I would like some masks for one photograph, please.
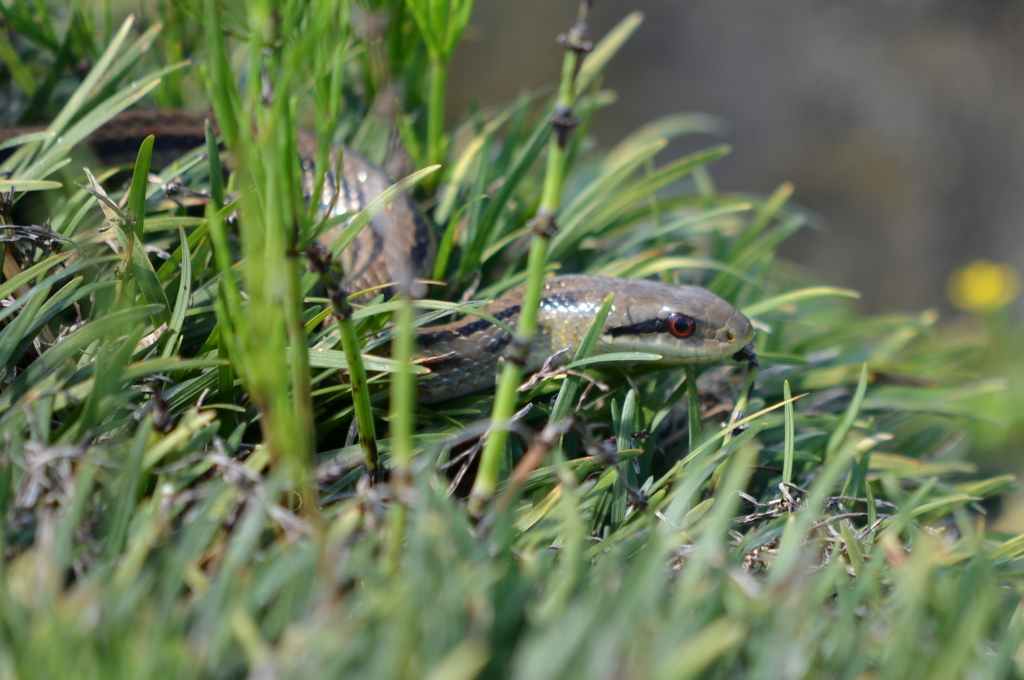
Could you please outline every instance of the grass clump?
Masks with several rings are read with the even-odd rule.
[[[600,70],[640,21],[630,14],[587,55],[570,51],[558,95],[527,94],[506,107],[477,111],[447,134],[442,125],[446,70],[472,5],[454,0],[395,0],[349,7],[345,2],[202,2],[164,5],[140,33],[132,21],[101,31],[85,2],[51,14],[45,6],[0,5],[9,28],[0,42],[8,67],[2,87],[22,123],[51,120],[48,128],[11,142],[4,177],[0,391],[0,672],[11,677],[362,677],[385,678],[1016,677],[1022,675],[1021,539],[986,531],[984,504],[1013,486],[1011,477],[975,477],[967,423],[994,420],[982,397],[1002,387],[964,369],[979,362],[977,346],[950,343],[933,314],[865,318],[841,301],[856,294],[812,281],[774,255],[805,224],[786,184],[768,197],[718,192],[709,167],[729,150],[719,145],[658,165],[655,159],[670,138],[716,127],[705,115],[671,116],[648,125],[603,154],[589,147],[586,127],[612,96],[601,88]],[[758,320],[762,368],[744,416],[734,411],[753,375],[736,366],[625,374],[585,343],[576,353],[578,373],[544,375],[524,386],[508,363],[497,391],[429,407],[411,401],[411,329],[457,312],[479,314],[482,301],[553,269],[706,284]],[[435,276],[449,285],[431,301],[377,298],[350,306],[315,290],[318,278],[337,283],[330,266],[307,274],[301,254],[332,225],[311,209],[296,152],[298,126],[318,132],[313,194],[320,192],[335,140],[402,171],[441,236]],[[151,140],[142,144],[128,184],[112,169],[66,162],[91,131],[136,101],[181,102],[198,90],[211,105],[233,170],[224,186],[212,126],[206,144],[150,177]],[[477,473],[484,419],[493,412],[516,436],[491,441]],[[580,125],[573,135],[551,135],[548,117],[571,105]],[[391,358],[374,351],[393,314]],[[535,216],[557,218],[558,232],[534,235]],[[355,217],[345,240],[394,194]]]

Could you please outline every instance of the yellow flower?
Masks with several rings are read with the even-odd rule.
[[[993,311],[1009,304],[1017,297],[1021,283],[1019,274],[1011,265],[983,260],[977,260],[954,272],[950,277],[947,284],[947,295],[954,306],[967,311],[980,312]]]

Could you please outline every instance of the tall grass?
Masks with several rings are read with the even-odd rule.
[[[0,673],[5,677],[587,677],[914,678],[1021,677],[1024,618],[1020,608],[1022,538],[989,532],[984,508],[1015,481],[975,475],[968,423],[1000,421],[982,398],[1004,388],[1000,381],[970,373],[980,348],[951,341],[933,314],[865,317],[849,301],[856,293],[814,282],[775,254],[805,223],[788,184],[768,196],[719,193],[710,179],[723,144],[662,163],[659,153],[672,137],[718,130],[712,117],[688,113],[656,120],[603,152],[587,151],[588,125],[610,99],[599,73],[641,20],[630,14],[585,56],[570,51],[557,95],[535,93],[473,115],[451,131],[441,125],[447,69],[472,7],[458,0],[385,0],[370,4],[198,0],[158,6],[149,18],[102,27],[110,14],[79,2],[54,11],[42,5],[2,4],[3,89],[21,123],[51,120],[49,129],[8,143],[15,151],[2,163],[4,268],[0,336]],[[574,354],[574,371],[549,371],[526,385],[507,361],[497,390],[429,407],[413,403],[411,379],[427,370],[407,361],[414,328],[456,313],[483,315],[482,302],[524,282],[536,295],[544,272],[554,270],[704,283],[756,320],[762,369],[745,416],[728,417],[746,390],[742,366],[644,371],[644,358],[592,355],[597,328]],[[333,256],[400,190],[414,191],[441,237],[434,300],[346,301],[337,265],[303,255],[328,224],[308,205],[295,149],[298,126],[319,133],[314,175],[321,183],[340,140],[377,161],[416,166],[408,178],[357,217],[333,246]],[[136,101],[185,102],[197,90],[214,109],[220,137],[149,178],[150,142],[142,144],[131,180],[74,155],[90,132]],[[571,104],[580,124],[571,136],[550,135],[549,116]],[[537,216],[557,216],[558,232],[534,234]],[[191,208],[174,185],[211,198]],[[491,413],[513,436],[485,435]],[[383,98],[400,97],[403,112],[390,118]],[[222,185],[220,154],[233,170]],[[395,337],[385,356],[381,329]]]

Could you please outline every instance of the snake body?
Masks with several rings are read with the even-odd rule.
[[[532,372],[540,368],[546,359],[559,351],[579,347],[606,295],[616,294],[594,354],[641,351],[661,355],[661,365],[705,363],[726,359],[743,350],[755,333],[749,320],[722,298],[701,287],[668,285],[659,282],[586,275],[564,275],[546,279],[542,295],[537,332],[524,369]],[[486,319],[469,319],[426,329],[417,336],[423,362],[435,373],[420,383],[420,401],[427,404],[493,387],[499,360],[513,337],[506,331]],[[524,292],[518,287],[497,299],[483,310],[515,330]],[[670,321],[688,319],[684,338],[672,332]],[[567,364],[571,359],[571,353],[564,353],[555,364]]]
[[[547,358],[564,349],[578,347],[606,295],[616,296],[594,353],[640,351],[660,354],[663,366],[721,361],[744,351],[755,333],[749,320],[726,301],[702,287],[669,285],[651,281],[583,275],[566,275],[549,278],[545,283],[538,320],[538,331],[524,368],[535,372]],[[429,276],[436,246],[433,233],[409,196],[402,195],[392,202],[363,230],[342,255],[347,290],[356,292],[398,281]],[[512,338],[506,330],[488,320],[472,317],[447,324],[418,330],[419,360],[432,371],[419,385],[419,400],[431,404],[493,387],[499,361]],[[197,112],[157,110],[124,112],[90,139],[103,160],[111,163],[132,155],[145,135],[155,134],[158,141],[155,158],[174,157],[202,143],[204,115]],[[327,216],[359,212],[393,183],[385,172],[351,150],[345,149],[341,174],[328,173],[320,211]],[[518,322],[524,291],[517,287],[495,300],[482,310],[514,331]],[[300,132],[298,142],[308,194],[312,194],[313,170],[316,142],[311,134]],[[0,131],[0,140],[28,132],[26,127]],[[347,226],[345,222],[321,238],[328,244]],[[422,283],[412,294],[420,297],[426,292]],[[559,357],[562,365],[570,361],[570,352]]]

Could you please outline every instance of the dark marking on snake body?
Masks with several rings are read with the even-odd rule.
[[[491,321],[484,319],[477,320],[460,326],[453,330],[447,329],[434,333],[423,333],[416,336],[416,340],[421,347],[427,347],[434,344],[462,337],[467,337],[485,330],[494,325]],[[498,321],[503,321],[517,315],[520,311],[520,306],[516,305],[500,311],[493,315]],[[506,338],[500,345],[507,344]]]
[[[418,212],[414,212],[413,217],[415,237],[413,248],[409,256],[410,262],[414,264],[425,261],[431,252],[432,244],[430,238],[430,231],[428,226],[423,218]]]

